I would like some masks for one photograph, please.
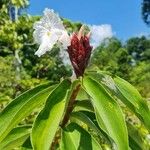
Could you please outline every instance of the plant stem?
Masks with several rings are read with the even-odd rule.
[[[65,126],[69,119],[71,113],[74,107],[75,100],[78,93],[80,89],[81,85],[79,84],[73,91],[69,101],[67,109],[64,117],[62,122],[60,126],[63,128]]]

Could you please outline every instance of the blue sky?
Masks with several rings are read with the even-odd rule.
[[[112,29],[116,36],[120,39],[124,41],[130,37],[143,35],[148,35],[150,32],[150,28],[149,28],[143,23],[141,15],[141,6],[142,0],[73,0],[75,1],[67,0],[30,0],[30,6],[28,9],[28,13],[32,15],[42,15],[43,10],[46,8],[51,8],[58,12],[60,16],[67,18],[73,21],[79,21],[88,24],[94,24],[98,25],[105,24],[110,24],[112,27]]]

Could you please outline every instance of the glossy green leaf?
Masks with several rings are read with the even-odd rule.
[[[94,131],[99,135],[101,136],[103,134],[101,132],[97,127],[92,121],[89,117],[82,112],[74,112],[71,114],[71,118],[74,118],[83,122],[83,123],[87,124],[87,126],[91,128],[92,130],[93,128],[93,132]]]
[[[84,111],[82,110],[87,111],[93,112],[94,110],[93,106],[90,100],[78,100],[80,101],[76,101],[74,111],[81,111],[79,110]]]
[[[91,96],[94,106],[97,119],[98,122],[100,127],[114,140],[119,150],[127,150],[129,149],[128,140],[128,136],[125,121],[121,110],[119,106],[116,102],[105,90],[99,83],[89,77],[84,77],[83,80],[83,85],[88,94]]]
[[[144,142],[142,138],[143,138],[140,134],[138,130],[138,129],[135,128],[131,123],[127,122],[127,126],[129,135],[129,143],[130,147],[134,150],[134,149],[138,150],[142,150],[145,149],[144,146]]]
[[[0,114],[0,141],[2,141],[6,136],[19,122],[33,111],[33,109],[37,107],[43,103],[47,98],[51,92],[54,87],[53,85],[51,88],[50,84],[43,84],[45,85],[41,85],[33,89],[26,92],[15,99],[9,104],[8,105]]]
[[[0,143],[0,149],[3,150],[11,150],[17,147],[22,145],[29,136],[31,131],[31,127],[29,126],[21,126],[23,127],[18,127],[13,129]]]
[[[81,100],[89,99],[89,95],[87,94],[83,88],[80,88],[80,91],[79,91],[76,99],[80,101]]]
[[[83,124],[84,123],[85,124],[90,128],[98,135],[103,139],[106,139],[104,140],[110,144],[109,138],[108,138],[106,134],[105,135],[103,131],[101,131],[101,130],[91,119],[91,118],[87,116],[84,112],[78,111],[80,112],[73,112],[71,115],[71,119],[76,119],[74,120],[72,121],[74,122],[75,121],[77,124],[79,123],[77,123],[79,120],[81,123],[79,124]],[[76,122],[76,121],[76,120],[78,121]]]
[[[102,150],[101,146],[100,145],[91,135],[78,125],[74,123],[72,123],[68,125],[65,129],[66,130],[62,130],[62,136],[60,150]]]
[[[143,101],[143,99],[139,93],[131,84],[124,80],[118,77],[115,77],[114,80],[108,75],[102,72],[97,72],[99,73],[90,73],[90,76],[96,80],[96,81],[102,83],[106,90],[107,89],[112,94],[123,102],[131,111],[135,113],[135,114],[145,125],[150,131],[150,125],[150,111],[148,107],[148,105],[144,99]]]
[[[30,137],[28,137],[25,142],[24,142],[19,150],[32,150],[32,147]]]
[[[124,80],[118,77],[117,76],[114,80],[118,89],[120,92],[121,93],[120,98],[121,99],[124,101],[128,101],[126,102],[131,104],[127,106],[134,111],[139,118],[139,120],[140,118],[149,130],[150,130],[150,109],[148,108],[148,104],[146,102],[141,96],[139,93],[131,84]],[[134,107],[134,109],[131,108]]]
[[[54,137],[59,125],[62,118],[62,116],[64,112],[66,100],[67,95],[67,91],[69,90],[71,84],[69,80],[63,80],[58,86],[51,94],[48,98],[46,102],[45,106],[41,112],[40,112],[35,121],[33,126],[31,139],[34,150],[49,150],[50,147]]]

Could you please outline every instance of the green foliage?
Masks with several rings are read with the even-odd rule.
[[[131,82],[132,83],[136,84],[137,87],[141,94],[149,98],[150,96],[150,86],[149,88],[150,81],[149,83],[150,79],[150,68],[149,61],[146,61],[138,63],[138,66],[133,68],[132,72],[130,73],[131,79],[130,78]]]
[[[85,77],[83,81],[83,85],[85,88],[87,92],[91,97],[93,102],[94,107],[96,116],[97,117],[97,121],[99,125],[102,129],[104,131],[111,137],[112,137],[117,145],[118,149],[125,150],[129,149],[128,145],[127,130],[125,126],[125,121],[123,117],[123,115],[120,108],[116,102],[113,99],[105,90],[102,86],[89,77]],[[115,132],[118,130],[119,130],[119,132]],[[92,91],[91,89],[92,86]]]
[[[150,119],[149,117],[150,113],[147,102],[143,99],[137,90],[130,84],[124,80],[118,77],[114,79],[114,80],[119,91],[117,91],[119,96],[120,94],[124,100],[124,101],[128,101],[129,102],[131,106],[128,105],[129,108],[133,110],[132,111],[138,115],[139,115],[140,118],[142,118],[142,120],[145,125],[150,131]],[[133,108],[135,109],[132,109]]]
[[[29,5],[29,0],[11,0],[11,3],[16,6],[19,7],[27,7],[25,6]]]
[[[148,54],[148,51],[150,47],[150,43],[149,39],[145,39],[147,38],[143,36],[139,38],[139,37],[132,38],[127,41],[126,47],[130,55],[132,55],[133,59],[135,59],[137,61],[144,60],[148,60],[148,59],[146,54]]]
[[[21,7],[25,7],[29,5],[29,0],[1,0],[0,3],[0,7],[1,9],[2,5],[9,5],[10,3],[18,7],[19,8]]]
[[[15,66],[16,62],[15,59],[11,54],[10,56],[2,57],[0,57],[0,103],[4,102],[7,103],[13,98],[14,98],[21,93],[26,90],[29,89],[42,82],[38,79],[36,78],[32,78],[28,75],[26,73],[24,69],[25,68],[20,68],[20,71],[19,76],[17,70],[16,71]],[[3,105],[0,106],[3,107]]]
[[[15,145],[13,147],[25,147],[26,139],[30,143],[34,150],[42,149],[46,150],[50,149],[70,149],[74,150],[79,149],[89,149],[93,150],[106,149],[106,145],[111,149],[125,150],[135,148],[141,149],[146,146],[146,140],[138,138],[139,134],[146,139],[146,135],[150,129],[150,122],[149,118],[150,110],[146,102],[132,85],[131,85],[126,81],[117,77],[112,78],[108,75],[102,72],[96,71],[98,72],[87,72],[86,75],[79,80],[69,81],[69,79],[64,79],[56,86],[51,86],[52,83],[41,85],[26,92],[11,102],[0,114],[0,138],[3,147]],[[20,121],[36,109],[34,108],[38,108],[39,114],[34,118],[34,122],[31,123],[32,129],[27,130],[19,130],[16,134],[17,127],[21,129]],[[122,101],[126,107],[130,109],[143,125],[142,130],[144,130],[146,134],[141,133],[137,134],[138,128],[129,120],[125,116],[127,115],[120,101]],[[84,92],[87,93],[87,100],[83,99],[82,96]],[[80,97],[80,102],[76,101],[76,97]],[[146,148],[150,148],[149,143]],[[139,140],[140,144],[136,142]],[[11,140],[7,141],[6,138]],[[30,139],[28,137],[30,133]]]
[[[142,16],[145,23],[149,26],[150,24],[150,18],[149,20],[150,14],[150,1],[148,0],[143,0],[142,7]]]
[[[10,132],[5,138],[5,140],[4,138],[0,144],[0,148],[4,150],[10,150],[14,148],[15,147],[21,146],[26,140],[30,135],[31,129],[31,127],[29,126],[22,126],[14,128],[11,132],[10,130]]]
[[[33,125],[32,134],[32,141],[33,149],[35,150],[39,150],[43,149],[44,150],[48,150],[52,142],[56,132],[58,128],[64,112],[67,95],[66,97],[67,90],[70,88],[70,81],[66,80],[63,80],[58,87],[54,90],[53,91],[47,99],[47,100],[43,109],[38,115]],[[52,132],[49,132],[50,131]]]
[[[79,80],[71,81],[64,79],[71,75],[71,69],[64,64],[59,54],[60,49],[56,45],[51,52],[39,58],[34,54],[38,47],[33,40],[33,23],[41,17],[24,15],[18,17],[18,20],[12,22],[8,13],[8,9],[9,1],[3,0],[0,3],[0,93],[0,145],[0,149],[11,149],[18,148],[22,150],[43,149],[48,150],[49,148],[66,150],[75,149],[89,149],[98,150],[102,149],[106,150],[111,149],[128,150],[126,149],[141,150],[150,150],[150,141],[148,137],[150,128],[150,108],[148,103],[128,81],[135,85],[143,96],[149,98],[150,96],[150,67],[149,63],[150,55],[150,40],[145,37],[140,37],[130,38],[124,45],[117,38],[107,39],[94,51],[89,69],[94,70],[87,73],[84,77]],[[66,19],[62,19],[69,33],[76,31],[81,27],[81,23],[74,23]],[[27,6],[29,1],[23,0],[12,0],[11,2],[19,9]],[[52,82],[45,84],[40,84],[48,80]],[[58,85],[54,84],[59,81],[63,77]],[[38,84],[42,85],[35,87]],[[22,95],[19,94],[25,91]],[[25,90],[33,88],[27,91]]]
[[[0,134],[1,134],[0,141],[2,141],[7,134],[24,118],[30,114],[33,110],[34,109],[41,105],[47,98],[51,92],[53,88],[54,87],[49,87],[49,84],[45,84],[43,85],[42,85],[33,89],[34,90],[30,90],[21,95],[10,103],[2,112],[0,115],[0,125],[1,129]]]
[[[102,149],[99,143],[85,130],[78,125],[74,123],[70,123],[63,131],[62,129],[62,138],[61,145],[60,149],[63,150],[75,150],[80,149],[87,150],[85,149],[92,150],[102,150]]]
[[[97,66],[98,68],[102,70],[111,72],[112,74],[116,74],[120,76],[126,78],[124,79],[128,79],[129,73],[131,66],[129,66],[129,65],[131,58],[128,54],[128,53],[127,49],[124,48],[121,43],[118,39],[112,38],[107,40],[100,46],[96,49],[93,55],[91,63],[93,66],[93,64]]]

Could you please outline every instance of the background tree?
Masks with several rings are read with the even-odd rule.
[[[143,0],[142,7],[142,16],[145,23],[149,26],[150,26],[150,0]]]
[[[95,51],[92,58],[91,65],[92,63],[94,64],[101,70],[110,72],[117,75],[125,78],[126,79],[130,78],[129,77],[129,72],[131,67],[130,65],[131,59],[130,55],[129,55],[127,50],[118,39],[114,38],[110,39],[106,39]]]

